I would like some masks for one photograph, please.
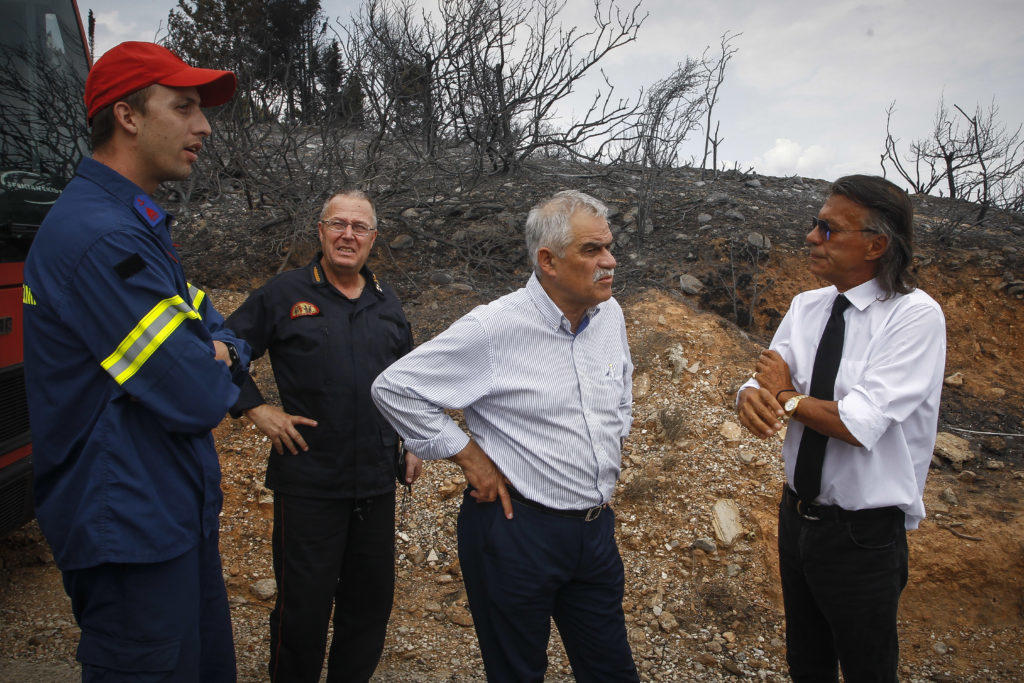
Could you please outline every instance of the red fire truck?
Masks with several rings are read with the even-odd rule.
[[[88,150],[82,93],[89,66],[85,35],[75,0],[0,0],[0,536],[33,517],[31,444],[23,365],[22,316],[23,264],[34,235],[46,213],[73,174],[76,164]]]

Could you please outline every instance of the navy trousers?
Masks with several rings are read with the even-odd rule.
[[[594,521],[561,517],[513,501],[514,519],[505,519],[500,503],[478,503],[466,492],[458,518],[458,548],[461,567],[488,680],[496,682],[542,681],[546,670],[551,617],[555,620],[577,681],[639,681],[626,635],[622,603],[624,583],[623,565],[614,539],[614,513],[608,507]]]
[[[779,521],[779,555],[786,623],[787,660],[793,681],[818,683],[838,681],[838,662],[847,683],[874,681],[897,682],[898,657],[897,612],[900,595],[907,582],[908,554],[903,514],[898,512],[880,518],[851,521],[806,520],[786,505],[781,505]]]
[[[75,617],[82,631],[77,656],[82,665],[82,681],[100,683],[161,681],[217,683],[236,680],[235,657],[230,617],[218,546],[218,535],[216,531],[182,556],[163,562],[147,564],[109,563],[86,569],[63,572],[63,579]]]
[[[274,569],[278,585],[277,601],[270,617],[271,646],[269,669],[271,680],[286,683],[315,683],[320,680],[332,607],[334,631],[328,658],[328,682],[369,681],[382,655],[394,593],[394,492],[366,499],[320,499],[276,493],[273,537]]]

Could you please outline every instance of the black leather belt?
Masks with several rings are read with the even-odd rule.
[[[582,519],[587,522],[595,520],[606,507],[610,507],[608,503],[581,510],[564,509],[557,509],[548,507],[526,498],[514,488],[507,486],[507,490],[509,494],[510,498],[522,504],[542,512],[558,516],[577,519]]]
[[[847,510],[838,506],[828,505],[807,504],[792,491],[786,483],[783,487],[782,505],[804,519],[811,521],[849,521],[877,519],[895,515],[903,516],[903,511],[899,508],[894,506],[856,510]]]

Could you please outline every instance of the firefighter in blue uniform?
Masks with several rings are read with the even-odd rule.
[[[248,362],[249,347],[233,335],[203,292],[186,281],[168,231],[171,218],[150,197],[160,182],[186,178],[210,129],[200,107],[225,103],[236,89],[233,73],[192,68],[159,45],[131,42],[114,47],[95,63],[86,81],[85,102],[92,130],[93,158],[85,159],[39,229],[25,266],[25,365],[34,451],[36,513],[64,580],[81,633],[78,655],[84,681],[232,681],[236,675],[231,625],[218,548],[218,516],[221,508],[220,471],[211,433],[238,395]]]
[[[318,225],[322,251],[308,266],[279,275],[254,293],[230,317],[227,324],[252,347],[253,358],[269,352],[283,409],[266,403],[250,378],[231,414],[245,413],[273,441],[265,482],[274,492],[273,562],[278,588],[277,601],[270,618],[270,676],[273,681],[314,682],[320,679],[332,606],[334,630],[328,661],[328,681],[365,681],[371,677],[382,653],[394,588],[394,513],[396,474],[411,485],[420,472],[420,460],[409,453],[403,471],[396,472],[399,437],[369,398],[373,378],[412,348],[411,330],[395,293],[377,280],[365,264],[376,236],[376,215],[371,201],[360,191],[336,193],[324,205]]]

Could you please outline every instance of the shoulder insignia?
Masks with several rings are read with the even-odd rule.
[[[135,197],[133,204],[136,211],[151,227],[155,227],[165,216],[163,212],[153,201],[149,196],[140,194]]]
[[[295,319],[300,317],[315,316],[320,315],[320,309],[313,303],[305,301],[300,301],[293,305],[290,312],[290,318]]]
[[[375,288],[378,293],[383,294],[383,291],[379,282],[375,274],[373,274],[372,277],[374,285]]]
[[[321,281],[321,277],[319,273],[319,267],[314,265],[313,268],[313,274],[314,280],[318,283],[322,282]]]

